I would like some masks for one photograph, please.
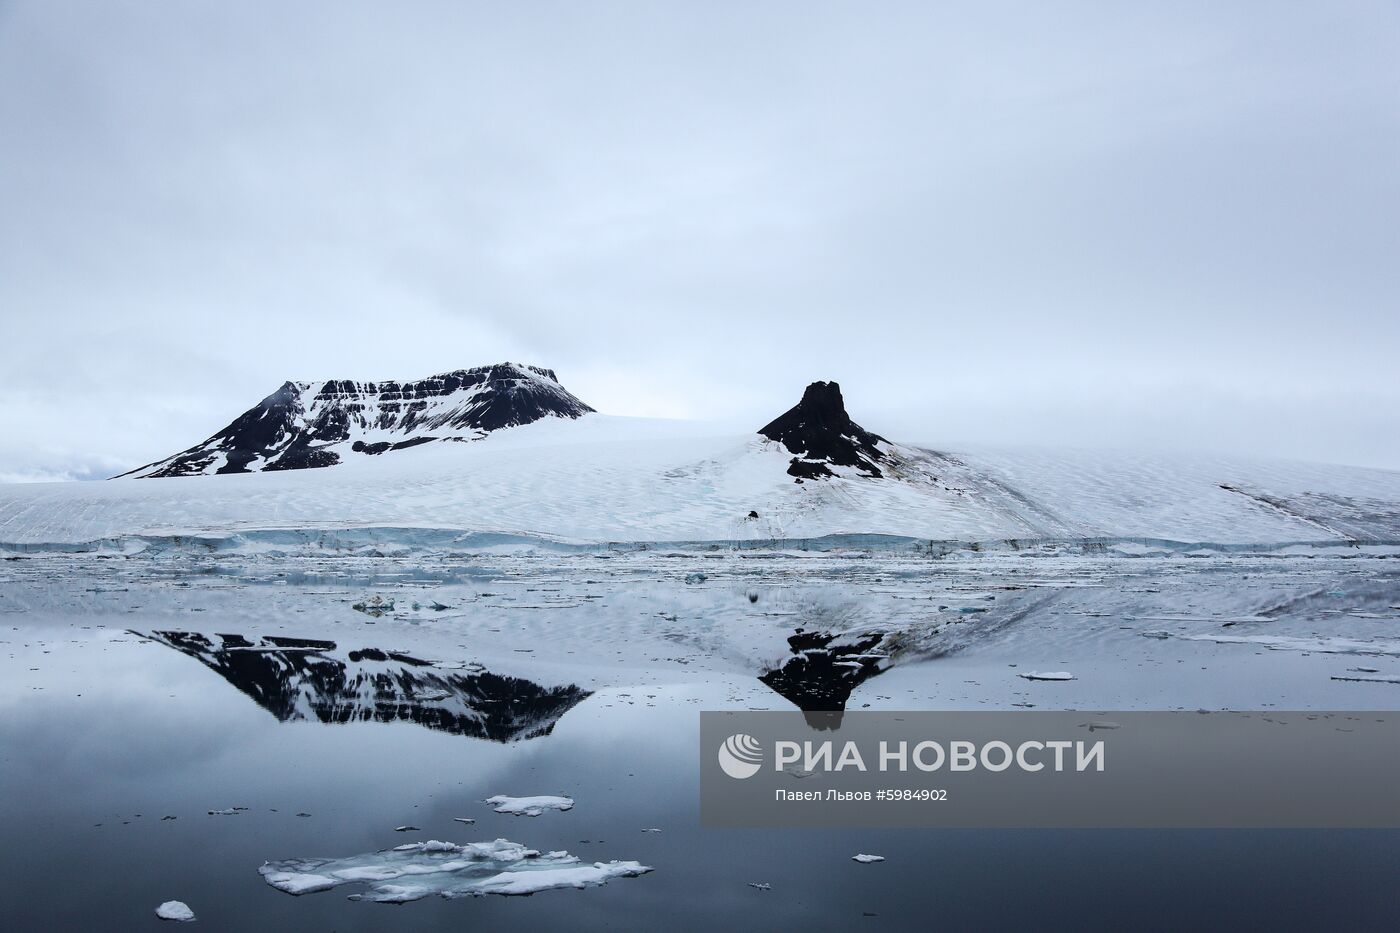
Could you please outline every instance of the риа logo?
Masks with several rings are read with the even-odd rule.
[[[760,743],[749,734],[733,734],[723,742],[718,751],[718,761],[725,774],[734,779],[745,779],[751,777],[759,771],[764,757]]]

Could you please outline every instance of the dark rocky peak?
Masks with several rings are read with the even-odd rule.
[[[529,424],[546,417],[577,418],[594,410],[561,386],[553,370],[516,363],[502,363],[444,373],[413,381],[358,382],[350,380],[287,383],[199,445],[132,472],[143,478],[331,467],[351,455],[374,456],[437,441],[472,441],[500,429]]]
[[[879,477],[884,475],[878,465],[888,457],[877,445],[888,442],[883,438],[867,431],[853,421],[846,411],[839,383],[818,381],[810,384],[797,405],[762,428],[758,433],[785,446],[794,455],[787,472],[800,480],[835,476],[831,466],[851,467],[868,476]]]

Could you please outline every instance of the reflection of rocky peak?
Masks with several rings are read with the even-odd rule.
[[[794,655],[780,667],[771,670],[759,677],[763,683],[807,713],[840,713],[844,710],[851,693],[865,680],[880,672],[884,656],[870,653],[883,641],[880,634],[845,636],[800,630],[787,639]],[[839,717],[808,717],[811,723],[818,728],[834,728],[840,724]]]
[[[845,409],[840,387],[836,382],[818,382],[810,383],[797,405],[762,428],[759,433],[769,439],[783,444],[794,456],[787,472],[800,480],[834,476],[831,466],[852,467],[869,476],[878,477],[883,475],[877,464],[888,456],[877,446],[886,439],[865,430],[851,420]]]
[[[288,382],[203,443],[128,474],[146,478],[330,467],[353,455],[377,455],[436,441],[469,441],[500,429],[528,424],[546,417],[577,418],[594,410],[563,388],[552,370],[515,363],[502,363],[445,373],[413,381],[358,382],[344,379],[319,382]]]
[[[255,643],[240,636],[165,631],[142,635],[197,659],[284,722],[309,720],[330,723],[410,721],[434,730],[504,742],[549,735],[558,719],[590,694],[576,686],[546,687],[530,681],[476,670],[462,672],[442,670],[430,662],[401,653],[369,648],[341,653],[334,642],[266,636]]]

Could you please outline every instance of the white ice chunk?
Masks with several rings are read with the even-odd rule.
[[[164,920],[182,922],[190,922],[196,919],[194,913],[185,903],[178,901],[168,901],[159,905],[155,912],[158,918]]]
[[[1066,671],[1056,671],[1048,672],[1028,671],[1019,673],[1016,675],[1026,680],[1049,681],[1065,681],[1074,680],[1075,676],[1071,673]]]
[[[1304,651],[1321,653],[1387,656],[1400,656],[1400,641],[1392,640],[1362,641],[1340,637],[1325,636],[1313,637],[1278,635],[1226,635],[1209,633],[1182,637],[1191,640],[1216,642],[1222,644],[1234,644],[1255,645],[1272,650]]]
[[[296,895],[326,890],[343,884],[360,883],[367,885],[366,893],[352,895],[350,899],[399,904],[431,895],[453,898],[490,894],[523,895],[552,889],[593,887],[619,877],[634,877],[653,870],[635,861],[615,861],[581,864],[577,857],[563,851],[543,853],[504,839],[459,845],[435,840],[342,859],[292,859],[265,863],[259,870],[266,882],[279,890]]]
[[[495,806],[495,812],[536,817],[549,809],[563,811],[571,810],[575,803],[570,797],[544,795],[538,796],[516,797],[496,795],[484,801]]]
[[[866,864],[885,861],[885,857],[876,855],[860,853],[853,856],[852,860],[862,864]]]

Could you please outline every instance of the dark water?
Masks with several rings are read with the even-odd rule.
[[[1013,927],[1086,930],[1277,929],[1400,929],[1400,831],[795,831],[702,829],[698,824],[698,718],[701,709],[743,708],[762,699],[838,705],[873,671],[849,666],[827,677],[818,663],[780,665],[745,678],[635,683],[584,689],[572,684],[565,665],[516,678],[472,666],[446,672],[388,652],[327,654],[297,640],[292,616],[248,635],[248,620],[202,619],[197,635],[176,633],[165,616],[154,640],[127,633],[111,618],[58,617],[6,609],[0,657],[0,926],[7,930],[138,930],[158,927],[153,908],[167,899],[188,902],[204,930],[558,929],[563,930],[991,929]],[[564,848],[586,861],[635,858],[655,871],[587,890],[546,891],[529,897],[429,898],[399,906],[347,901],[353,885],[295,898],[270,888],[257,873],[265,859],[356,856],[416,840],[480,841],[500,836],[544,851]],[[578,802],[572,811],[531,818],[495,814],[482,800],[492,795],[568,794]],[[932,659],[904,667],[901,684],[964,678],[977,669]],[[1245,650],[1227,655],[1297,679],[1298,655]],[[366,704],[364,690],[382,674],[398,693]],[[1229,669],[1192,665],[1197,678],[1230,678]],[[849,859],[857,851],[884,855],[884,863],[860,866]],[[1163,643],[1134,637],[1129,648],[1158,651]],[[1223,650],[1193,641],[1190,651]]]

